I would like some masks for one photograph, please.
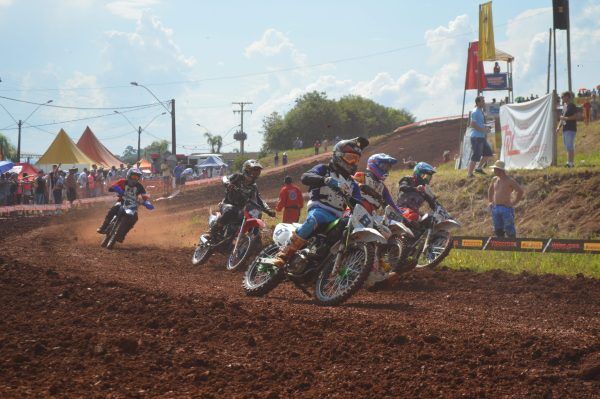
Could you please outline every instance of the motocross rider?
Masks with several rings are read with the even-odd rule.
[[[239,223],[243,219],[242,212],[250,199],[256,202],[269,216],[274,217],[275,213],[260,196],[256,182],[261,173],[263,166],[256,160],[250,159],[245,161],[242,167],[241,173],[235,173],[227,177],[225,185],[226,189],[225,197],[220,204],[221,215],[217,221],[211,226],[210,233],[212,243],[220,241],[224,225]]]
[[[396,159],[384,153],[380,153],[370,156],[367,162],[367,169],[363,172],[358,172],[354,175],[354,179],[359,185],[363,199],[363,205],[366,201],[366,209],[371,213],[382,206],[389,205],[400,215],[402,212],[394,202],[392,197],[384,182],[387,177],[393,165],[397,163]]]
[[[426,186],[430,184],[432,177],[436,172],[436,168],[425,162],[420,162],[415,165],[412,176],[405,176],[399,182],[399,191],[397,201],[397,205],[401,210],[401,215],[408,221],[412,223],[418,222],[420,216],[419,209],[424,202],[427,202],[432,209],[436,208],[434,200],[426,191]]]
[[[117,213],[121,205],[129,206],[133,205],[137,206],[137,199],[140,195],[144,206],[148,209],[154,209],[154,206],[150,203],[149,198],[144,187],[141,183],[142,172],[137,168],[132,168],[127,171],[126,178],[121,178],[109,187],[108,191],[118,193],[118,200],[109,210],[102,225],[96,231],[101,234],[107,234],[106,230],[111,220]],[[117,241],[122,242],[127,233],[137,223],[138,217],[137,212],[129,219],[131,223],[124,223],[124,230],[118,232]]]
[[[278,267],[285,265],[292,255],[306,244],[307,240],[321,225],[329,223],[341,217],[346,207],[346,202],[342,193],[352,197],[358,201],[362,201],[359,185],[351,178],[357,169],[362,152],[369,144],[368,139],[358,137],[353,139],[340,141],[333,147],[332,158],[329,164],[319,164],[301,176],[301,182],[309,187],[310,193],[310,199],[307,205],[307,220],[293,233],[290,243],[277,254],[272,264]]]

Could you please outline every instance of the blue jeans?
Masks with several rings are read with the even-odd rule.
[[[509,237],[514,238],[516,235],[514,220],[514,210],[513,208],[501,205],[497,205],[492,207],[492,216],[494,231],[495,235],[499,237]]]
[[[314,233],[320,225],[327,224],[339,218],[334,214],[321,208],[311,208],[308,213],[306,221],[298,228],[296,232],[298,236],[306,240]]]
[[[35,204],[42,205],[40,204],[45,204],[45,194],[43,193],[35,193]]]
[[[567,151],[574,151],[574,144],[576,133],[575,131],[566,130],[563,130],[563,140],[564,146]]]

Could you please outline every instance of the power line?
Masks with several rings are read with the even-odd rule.
[[[64,106],[46,103],[38,103],[26,100],[22,100],[4,96],[0,96],[0,98],[12,101],[34,105],[63,109],[82,110],[125,110],[148,107],[170,102],[171,101],[163,101],[151,104],[147,104],[131,106],[109,107],[86,107]]]

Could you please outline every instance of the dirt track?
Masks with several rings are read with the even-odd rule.
[[[224,272],[224,258],[216,255],[207,266],[196,269],[189,261],[200,221],[205,220],[207,207],[219,201],[223,190],[216,184],[158,204],[153,213],[143,211],[138,224],[123,244],[110,251],[101,249],[95,229],[105,209],[82,210],[60,218],[0,220],[0,397],[249,397],[266,398],[289,397],[449,398],[456,397],[557,397],[590,398],[600,392],[600,281],[580,277],[572,279],[553,276],[510,275],[502,272],[479,274],[446,270],[409,273],[398,285],[376,293],[362,291],[338,309],[317,307],[297,289],[283,285],[266,298],[246,298],[241,288],[241,275]],[[415,155],[417,133],[424,142],[440,144],[427,150],[439,156],[448,142],[438,140],[455,133],[451,123],[438,125],[438,129],[413,132],[394,139],[393,146]],[[274,197],[285,172],[298,177],[309,165],[301,165],[260,178],[264,198]]]
[[[282,286],[266,299],[245,298],[240,287],[241,275],[224,272],[218,255],[208,267],[194,268],[189,263],[191,250],[183,236],[158,246],[152,236],[142,241],[143,225],[135,231],[128,242],[112,251],[101,250],[93,232],[99,213],[90,212],[62,219],[38,219],[1,222],[2,250],[0,271],[0,397],[58,396],[63,397],[528,397],[591,397],[600,387],[600,281],[582,278],[568,279],[552,276],[514,276],[499,272],[479,274],[446,270],[409,274],[399,285],[378,293],[361,292],[346,305],[335,309],[317,307],[294,287]],[[144,215],[146,220],[165,217]]]

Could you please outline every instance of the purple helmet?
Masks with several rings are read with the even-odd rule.
[[[396,159],[384,153],[378,153],[380,154],[375,154],[370,157],[367,162],[367,168],[378,180],[383,181],[386,179],[393,165],[397,163]]]

